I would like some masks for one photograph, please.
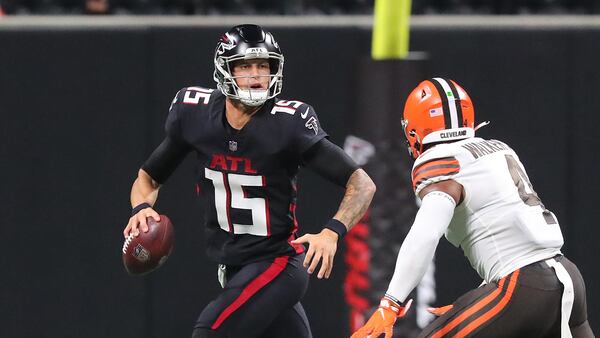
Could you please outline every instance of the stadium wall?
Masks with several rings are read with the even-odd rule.
[[[191,85],[212,86],[212,54],[216,38],[229,27],[249,18],[140,19],[18,18],[0,20],[0,85],[1,171],[5,177],[0,201],[3,217],[0,235],[3,241],[0,258],[4,271],[0,279],[0,337],[187,337],[200,310],[218,291],[215,266],[204,257],[201,219],[195,197],[193,159],[191,155],[161,191],[157,209],[170,216],[176,227],[176,250],[165,266],[146,277],[128,277],[121,265],[122,230],[129,215],[129,189],[141,163],[162,138],[162,127],[170,101],[179,88]],[[600,327],[600,269],[595,261],[598,251],[593,241],[600,235],[597,191],[600,187],[593,171],[600,163],[595,151],[600,144],[597,136],[600,78],[598,69],[600,20],[569,18],[532,19],[441,18],[414,18],[410,50],[426,51],[429,56],[427,75],[453,78],[467,89],[474,101],[479,121],[493,121],[479,134],[505,141],[518,151],[544,204],[558,215],[566,238],[565,254],[578,264],[587,282],[590,322],[597,333]],[[251,18],[272,30],[286,55],[284,97],[306,101],[315,107],[324,127],[339,145],[352,130],[353,114],[370,115],[369,111],[355,112],[355,99],[361,79],[357,71],[362,60],[370,55],[370,18],[331,19],[299,18]],[[339,255],[331,280],[313,279],[304,303],[316,337],[348,337],[347,317],[342,288],[345,268]],[[301,174],[299,212],[302,232],[316,232],[334,212],[343,191],[308,172]],[[436,276],[439,305],[446,303],[480,282],[457,250],[442,241],[436,260]]]

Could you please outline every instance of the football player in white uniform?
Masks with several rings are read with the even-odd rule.
[[[587,319],[584,281],[577,267],[561,254],[563,239],[558,221],[553,213],[547,210],[534,190],[523,166],[515,152],[503,142],[475,137],[476,128],[472,102],[467,93],[454,81],[440,78],[434,78],[420,83],[409,95],[404,109],[403,126],[409,147],[409,152],[416,160],[412,170],[413,190],[422,203],[410,231],[401,247],[392,279],[379,307],[364,326],[353,334],[351,338],[368,337],[374,338],[385,332],[385,338],[390,338],[396,318],[403,316],[410,306],[407,296],[420,281],[433,257],[440,238],[443,234],[455,246],[461,248],[472,266],[484,281],[481,286],[464,294],[451,305],[435,312],[439,317],[425,328],[420,337],[594,337]]]

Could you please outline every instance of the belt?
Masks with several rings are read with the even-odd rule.
[[[546,261],[548,259],[544,259],[536,262],[532,263],[531,263],[523,267],[522,269],[524,268],[531,267],[535,267],[543,269],[548,269],[553,268],[547,264]],[[558,254],[554,256],[549,259],[554,259],[558,260],[559,258],[563,256],[562,254]]]
[[[574,287],[570,276],[564,266],[554,258],[552,258],[542,261],[549,267],[553,268],[559,281],[563,284],[563,291],[561,299],[561,338],[572,338],[572,336],[569,325],[569,321],[574,301]]]

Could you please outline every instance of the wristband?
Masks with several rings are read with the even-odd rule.
[[[402,309],[402,307],[398,304],[392,300],[386,297],[383,297],[380,301],[379,307],[382,308],[390,310],[396,314],[397,315],[399,315]]]
[[[338,239],[338,240],[343,238],[346,234],[347,233],[347,229],[345,225],[341,222],[339,220],[331,218],[326,224],[325,227],[337,233],[339,238]]]
[[[412,303],[412,299],[410,299],[403,304],[396,298],[388,294],[384,294],[386,295],[381,299],[379,306],[381,308],[387,309],[394,312],[398,317],[403,317],[406,313],[410,307]]]
[[[383,298],[384,299],[386,299],[390,301],[395,305],[398,307],[401,307],[402,305],[402,301],[401,303],[398,299],[391,295],[386,293]]]
[[[148,208],[152,208],[152,206],[148,203],[145,202],[138,205],[132,209],[131,216],[133,216],[137,214],[137,213],[143,209]]]

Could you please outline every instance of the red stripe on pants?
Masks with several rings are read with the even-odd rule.
[[[289,256],[285,256],[281,257],[277,257],[273,262],[266,270],[253,280],[244,288],[240,294],[218,317],[211,327],[214,330],[218,329],[225,320],[238,309],[251,297],[273,280],[285,269],[289,260]]]

